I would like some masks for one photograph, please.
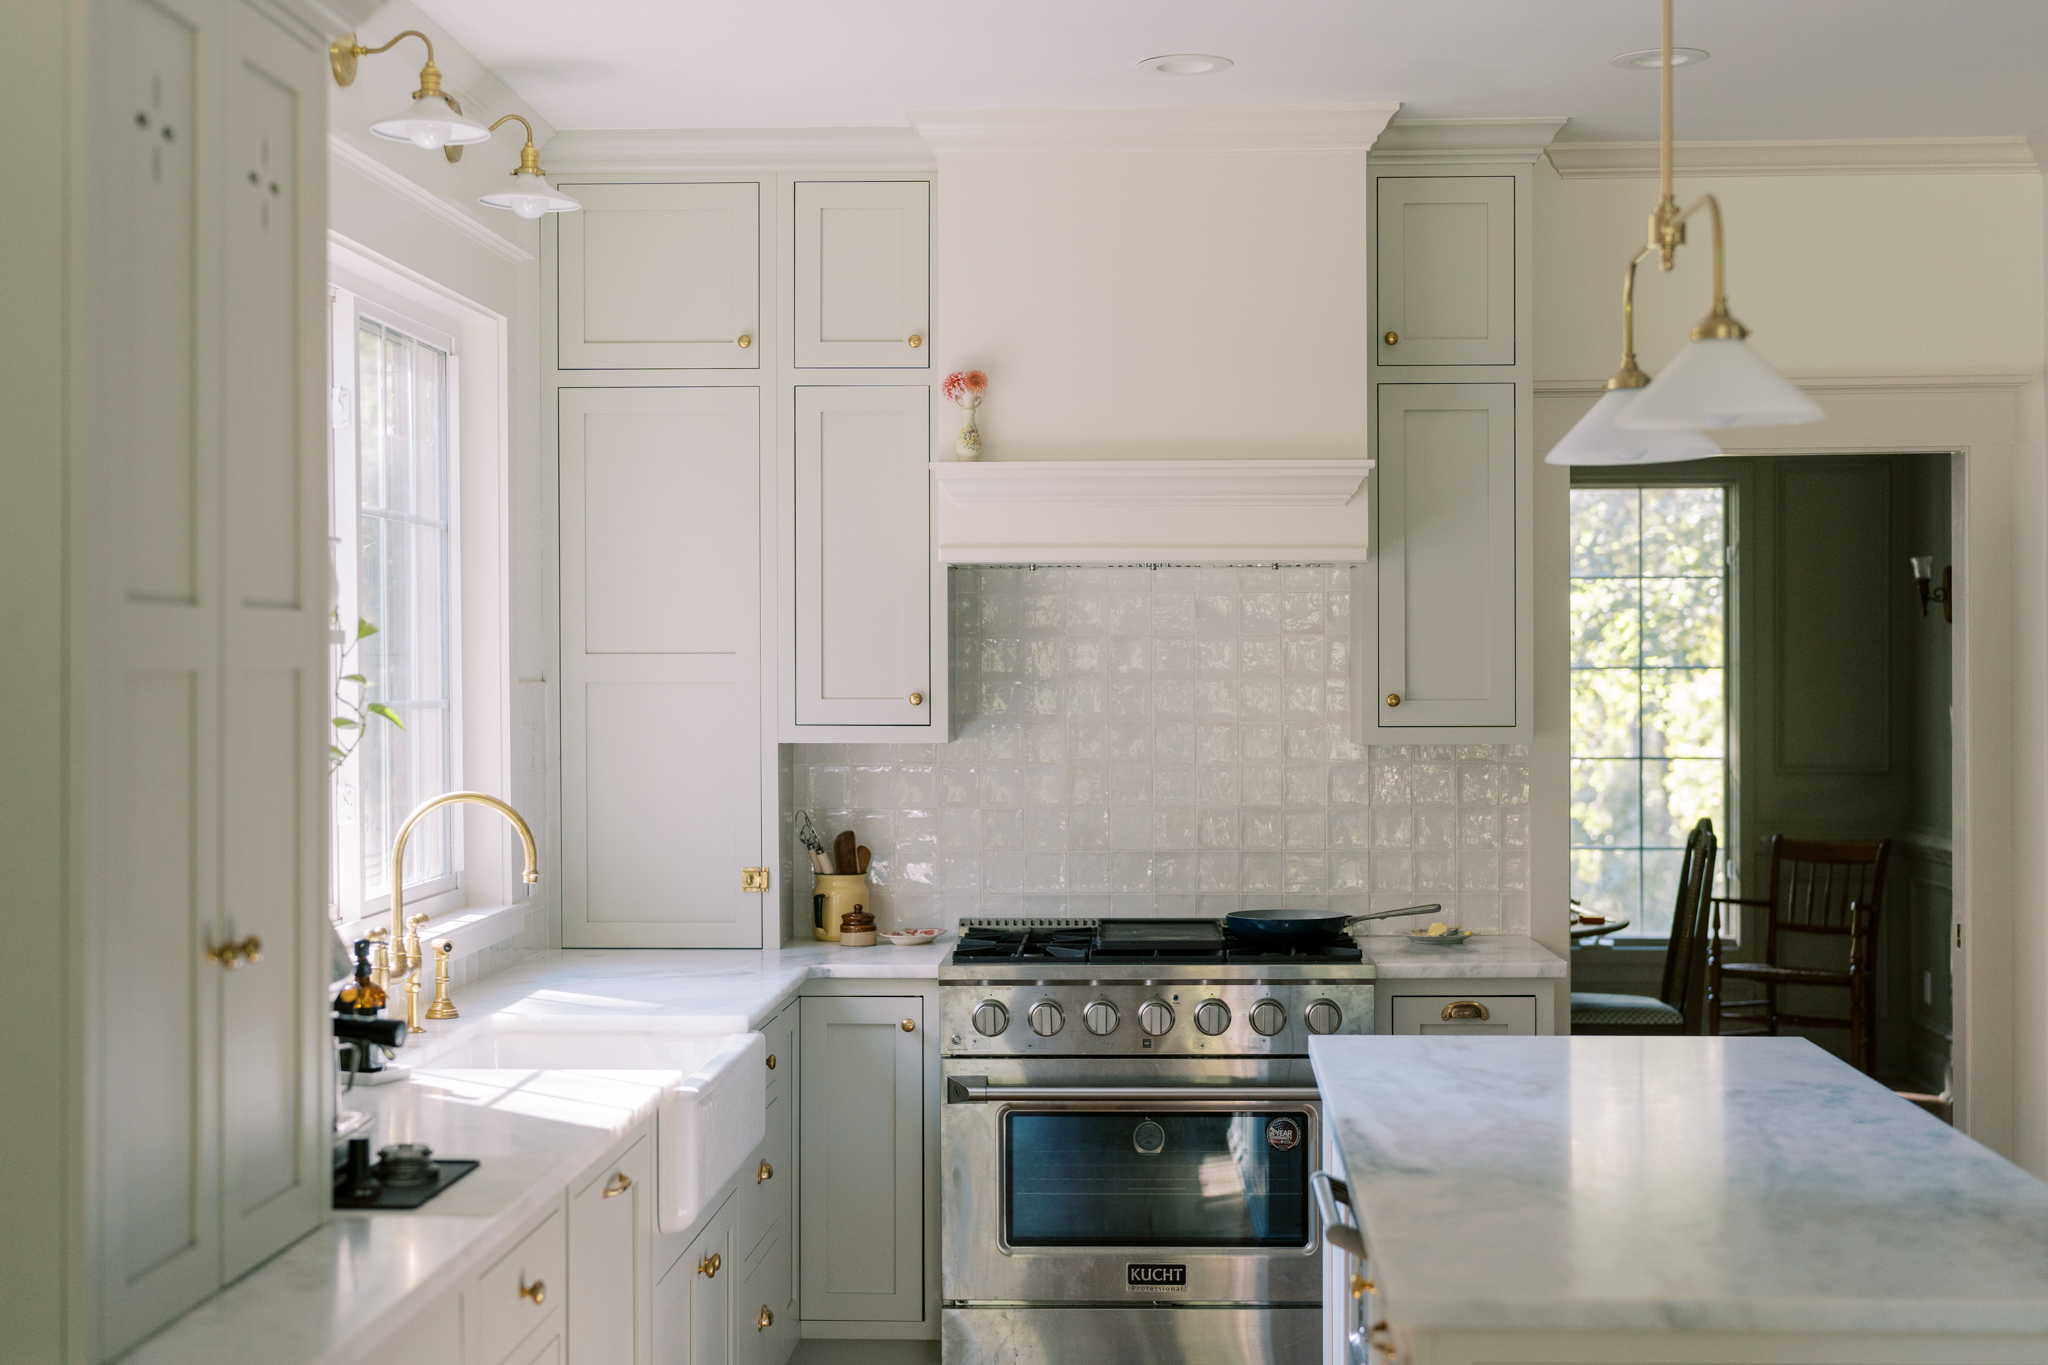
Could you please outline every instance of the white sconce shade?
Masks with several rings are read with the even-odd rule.
[[[1675,462],[1713,457],[1721,453],[1715,443],[1696,430],[1631,430],[1616,425],[1617,416],[1631,407],[1649,390],[1640,388],[1608,389],[1590,410],[1545,457],[1546,464],[1576,466],[1646,464]]]
[[[1803,424],[1820,419],[1825,414],[1813,401],[1775,371],[1742,339],[1726,337],[1693,340],[1616,420],[1619,426],[1640,430],[1711,430],[1729,427]]]
[[[389,140],[409,142],[425,151],[453,145],[470,145],[487,141],[491,133],[486,127],[458,113],[445,95],[434,94],[415,99],[404,114],[371,125],[372,133]]]
[[[571,212],[582,208],[580,202],[550,187],[541,174],[523,169],[513,175],[514,186],[506,190],[481,196],[478,203],[490,207],[510,210],[527,219],[536,219],[550,212]]]

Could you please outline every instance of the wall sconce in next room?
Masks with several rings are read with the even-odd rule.
[[[1939,602],[1943,605],[1945,622],[1953,623],[1953,599],[1952,566],[1945,566],[1942,571],[1940,588],[1932,588],[1932,556],[1913,556],[1910,560],[1913,575],[1917,583],[1924,618],[1929,612],[1930,602]]]

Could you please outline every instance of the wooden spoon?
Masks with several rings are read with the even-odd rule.
[[[855,870],[858,875],[865,875],[869,868],[871,860],[871,850],[865,846],[860,846],[856,849]]]
[[[835,874],[850,875],[854,874],[855,868],[857,841],[852,830],[841,831],[834,841],[832,854]]]

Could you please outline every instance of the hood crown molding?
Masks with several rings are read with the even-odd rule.
[[[452,197],[435,193],[390,166],[337,131],[329,131],[328,142],[330,165],[348,168],[471,241],[514,264],[535,260],[535,255],[517,243],[506,238],[469,213]]]
[[[938,157],[1045,154],[1248,153],[1364,152],[1370,150],[1400,105],[1394,103],[1320,106],[1263,106],[1133,109],[912,111],[908,117],[918,133]]]
[[[1675,142],[1674,158],[1678,175],[1766,176],[1914,174],[1994,174],[2039,173],[2040,168],[2025,136],[1998,137]],[[1656,142],[1555,143],[1546,152],[1555,171],[1564,179],[1653,178],[1659,174],[1659,148]]]
[[[1375,162],[1406,162],[1434,164],[1480,162],[1533,164],[1568,120],[1564,117],[1528,118],[1397,119],[1389,123],[1371,151]]]
[[[558,132],[542,146],[542,158],[550,173],[635,173],[693,169],[797,170],[820,166],[849,166],[930,170],[933,153],[913,129],[904,128],[823,128],[803,129],[570,130]]]

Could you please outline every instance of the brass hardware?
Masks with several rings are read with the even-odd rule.
[[[1361,1299],[1366,1295],[1376,1291],[1376,1283],[1355,1272],[1350,1276],[1350,1287],[1353,1299]]]
[[[1391,1358],[1397,1355],[1399,1347],[1393,1342],[1390,1325],[1383,1320],[1371,1325],[1367,1334],[1373,1348],[1382,1352]]]
[[[461,159],[464,148],[462,144],[446,144],[442,149],[446,160],[452,163],[459,163]],[[451,109],[458,115],[462,115],[463,111],[453,95],[443,95]]]
[[[245,962],[253,964],[261,959],[261,940],[253,934],[238,942],[233,941],[206,949],[206,958],[227,970],[235,970]]]
[[[391,931],[383,926],[368,932],[365,936],[372,945],[372,980],[379,990],[387,992],[391,981],[390,960],[386,944]]]
[[[524,117],[516,114],[507,114],[489,125],[488,131],[494,132],[507,121],[518,120],[526,130],[526,139],[521,152],[520,165],[510,174],[514,176],[529,172],[537,176],[546,174],[539,165],[537,148],[534,143],[532,126]],[[452,144],[444,147],[444,154],[451,163],[461,161],[463,146]],[[449,103],[454,107],[455,101],[450,96]],[[455,110],[458,115],[462,112],[458,105]]]
[[[454,946],[452,941],[445,940],[436,945],[435,996],[426,1013],[426,1017],[431,1020],[442,1020],[458,1018],[459,1014],[448,993],[450,978],[450,961]]]
[[[922,347],[923,340],[920,334],[912,334],[908,339],[908,344],[911,349],[918,349]]]
[[[408,1034],[426,1032],[421,1019],[419,1000],[421,982],[419,974],[415,971],[405,982],[405,1017]]]
[[[609,1199],[625,1192],[630,1189],[633,1183],[632,1179],[623,1172],[617,1172],[601,1191],[601,1199]]]
[[[901,1021],[900,1027],[904,1032],[909,1033],[915,1031],[915,1022],[911,1019],[907,1018]]]
[[[742,869],[742,892],[767,892],[770,888],[770,869],[766,867],[747,867]]]
[[[534,1305],[539,1306],[544,1302],[546,1291],[544,1281],[536,1280],[530,1285],[524,1283],[523,1276],[518,1289],[519,1296],[524,1299],[529,1299]]]
[[[768,1306],[764,1305],[760,1310],[757,1320],[757,1331],[763,1331],[772,1325],[774,1321],[772,1311]]]
[[[774,1173],[772,1166],[767,1160],[763,1159],[759,1164],[757,1171],[757,1185],[765,1182],[773,1177]]]
[[[777,1063],[777,1058],[775,1054],[768,1054],[766,1061],[767,1068],[771,1070],[776,1069]]]
[[[924,700],[924,696],[922,692],[914,691],[909,694],[908,699],[909,704],[914,707],[922,706]]]
[[[1444,1021],[1463,1020],[1486,1020],[1490,1018],[1490,1011],[1486,1005],[1477,1001],[1466,1000],[1453,1002],[1444,1006],[1439,1018]]]
[[[743,350],[751,348],[753,340],[750,334],[742,334],[737,340],[736,345]]]
[[[1400,694],[1391,692],[1386,695],[1385,702],[1388,707],[1398,707],[1401,703],[1401,698]]]
[[[442,794],[423,803],[409,815],[396,836],[391,857],[392,917],[389,936],[394,943],[402,946],[406,921],[403,909],[403,856],[406,842],[414,828],[427,815],[438,808],[463,803],[480,804],[498,812],[512,824],[521,837],[525,859],[524,883],[538,883],[537,846],[529,826],[514,808],[498,798],[480,792],[456,791]],[[400,966],[377,984],[388,990],[390,981],[402,977],[409,968]],[[385,930],[378,930],[366,936],[374,940]]]
[[[360,57],[385,53],[406,37],[418,37],[427,47],[427,60],[420,73],[420,88],[412,95],[415,100],[435,97],[448,98],[441,86],[441,72],[435,64],[431,39],[420,30],[404,30],[380,47],[370,48],[359,45],[353,32],[330,44],[330,68],[339,86],[349,87],[356,78]]]
[[[1399,336],[1398,332],[1390,330],[1384,334],[1384,343],[1388,346],[1393,346],[1398,344]]]
[[[403,943],[404,958],[399,965],[401,973],[415,970],[422,964],[423,958],[419,928],[430,920],[431,916],[425,912],[406,918],[407,931]]]
[[[701,1259],[697,1268],[699,1273],[704,1275],[708,1279],[714,1279],[722,1264],[722,1259],[719,1253],[714,1252],[709,1256]]]

